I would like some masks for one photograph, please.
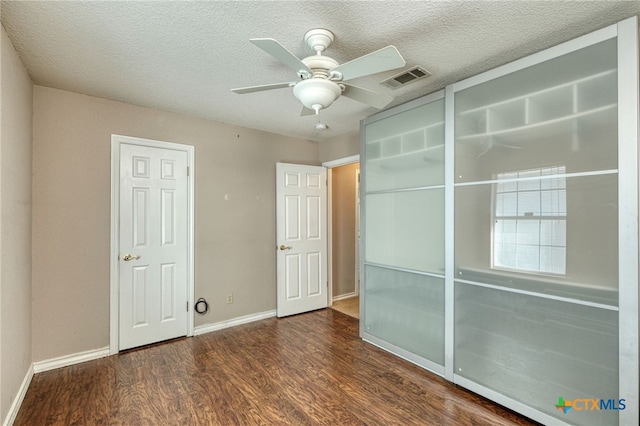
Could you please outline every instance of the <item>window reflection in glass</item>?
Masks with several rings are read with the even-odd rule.
[[[494,185],[494,220],[492,236],[492,268],[539,273],[564,275],[566,271],[566,178],[556,176],[565,174],[565,166],[543,168],[500,173],[495,177],[499,182]]]

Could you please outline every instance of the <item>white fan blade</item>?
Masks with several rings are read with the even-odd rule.
[[[300,74],[301,71],[312,75],[313,73],[305,64],[286,48],[274,39],[268,38],[259,38],[255,39],[250,39],[250,42],[276,58]]]
[[[395,46],[388,46],[345,63],[333,69],[331,73],[336,72],[341,73],[343,82],[344,81],[373,74],[399,68],[405,66],[406,63]]]
[[[269,90],[282,88],[289,87],[296,83],[290,82],[286,83],[278,83],[263,85],[240,88],[232,89],[231,90],[236,93],[241,94],[256,92]]]
[[[342,95],[371,106],[378,109],[382,109],[388,105],[393,100],[392,96],[379,93],[366,89],[348,84],[344,84],[345,88]]]

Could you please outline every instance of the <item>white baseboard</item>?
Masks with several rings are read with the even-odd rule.
[[[12,403],[8,413],[3,423],[3,426],[9,426],[13,425],[32,379],[34,375],[34,369],[32,364],[28,370],[19,389],[18,393],[14,399]]]
[[[35,362],[33,364],[33,369],[35,373],[38,373],[64,367],[84,362],[102,358],[110,355],[109,347],[103,347],[105,348],[96,349],[59,357],[47,360]]]
[[[99,349],[91,350],[33,363],[33,372],[38,373],[68,366],[105,357],[111,355],[109,346]],[[194,329],[194,336],[239,325],[256,321],[276,316],[276,310],[248,315],[217,323],[199,326]]]
[[[270,318],[276,316],[276,310],[263,312],[235,318],[230,320],[222,321],[217,323],[204,325],[195,327],[193,335],[195,336],[227,328],[260,320]]]
[[[356,297],[359,295],[354,292],[350,292],[352,293],[349,293],[337,296],[332,299],[333,302],[337,301],[351,298]]]

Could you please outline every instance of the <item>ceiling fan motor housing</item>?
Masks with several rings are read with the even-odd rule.
[[[320,76],[328,79],[331,70],[335,68],[339,65],[337,61],[327,56],[315,55],[302,59],[302,61],[307,67],[313,71],[314,76]]]

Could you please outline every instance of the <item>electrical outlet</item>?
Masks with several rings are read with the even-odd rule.
[[[227,296],[226,303],[229,304],[233,303],[233,294],[231,293],[229,294],[227,294]]]

